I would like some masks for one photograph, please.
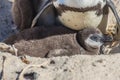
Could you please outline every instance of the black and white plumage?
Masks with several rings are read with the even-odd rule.
[[[57,16],[60,22],[67,27],[72,29],[75,30],[80,30],[86,27],[87,27],[91,26],[95,28],[98,27],[102,19],[104,14],[108,14],[108,12],[104,13],[103,12],[105,6],[110,7],[113,12],[115,17],[116,17],[117,22],[120,26],[120,20],[118,15],[115,9],[115,6],[111,0],[51,0],[48,4],[47,2],[44,8],[43,8],[33,20],[32,27],[36,24],[37,20],[42,13],[45,12],[46,9],[52,5],[53,6],[54,6],[57,12]]]
[[[101,18],[102,20],[103,25],[98,28],[103,32],[105,32],[105,30],[108,18],[107,16],[109,12],[108,13],[108,8],[111,8],[112,11],[117,20],[118,26],[120,25],[120,20],[115,8],[115,6],[111,0],[15,0],[13,4],[12,12],[14,21],[17,26],[17,30],[18,28],[20,31],[25,29],[28,28],[35,26],[42,26],[40,25],[48,26],[59,25],[59,21],[60,22],[67,27],[75,30],[79,30],[85,27],[89,27],[90,26],[94,27],[98,27],[99,23],[101,26]],[[104,17],[104,21],[103,19]],[[31,24],[32,22],[32,26]]]
[[[67,27],[68,27],[75,30],[79,30],[89,26],[96,27],[100,24],[101,21],[103,16],[102,12],[103,8],[106,4],[106,2],[102,0],[55,0],[57,1],[53,2],[54,6],[56,7],[58,12],[61,15],[58,15],[58,17],[61,22],[62,23]]]

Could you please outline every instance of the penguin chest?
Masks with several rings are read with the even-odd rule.
[[[58,18],[62,24],[69,28],[70,28],[74,30],[78,30],[82,29],[86,27],[97,27],[100,23],[102,19],[103,15],[98,15],[100,16],[96,15],[96,11],[92,11],[82,12],[66,11],[64,12],[62,12],[61,15],[58,16]]]

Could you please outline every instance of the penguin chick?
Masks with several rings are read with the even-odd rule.
[[[3,42],[7,44],[11,44],[11,45],[15,43],[20,41],[21,40],[28,40],[26,41],[31,40],[37,40],[52,36],[58,35],[71,34],[76,33],[76,31],[70,29],[62,26],[56,26],[58,27],[55,26],[49,27],[39,26],[41,27],[37,27],[26,29],[18,33],[12,35],[5,39]]]
[[[17,50],[18,48],[18,55],[28,55],[38,57],[44,57],[61,56],[65,55],[69,56],[77,54],[87,54],[91,55],[95,54],[99,54],[99,50],[101,52],[100,50],[103,50],[99,48],[104,44],[105,38],[100,31],[101,30],[99,30],[95,28],[86,28],[82,30],[81,30],[77,33],[61,34],[56,35],[42,38],[43,39],[34,40],[36,39],[25,41],[27,40],[19,40],[19,41],[14,43],[13,45],[14,45]],[[42,34],[44,33],[45,35],[44,31],[40,31],[39,33],[39,31],[36,33]],[[36,36],[38,34],[32,34],[32,36]],[[81,51],[82,48],[86,49],[83,51]],[[17,34],[16,36],[18,36]]]

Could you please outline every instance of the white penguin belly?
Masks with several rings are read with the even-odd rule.
[[[89,11],[82,13],[84,12],[76,12],[70,11],[66,11],[62,13],[61,16],[58,16],[59,19],[62,24],[69,28],[70,28],[74,30],[78,30],[82,29],[86,27],[98,27],[98,26],[100,23],[102,19],[103,15],[99,15],[99,16],[96,15],[96,11]]]

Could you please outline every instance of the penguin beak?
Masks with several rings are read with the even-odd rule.
[[[103,43],[112,42],[113,41],[113,37],[109,35],[105,34],[104,33],[103,38],[102,36],[100,41]],[[105,54],[105,48],[104,44],[100,46],[99,55],[101,54]]]
[[[105,43],[106,42],[112,42],[113,41],[113,37],[109,35],[105,34],[105,36],[104,34],[102,39],[101,37],[101,41]]]

